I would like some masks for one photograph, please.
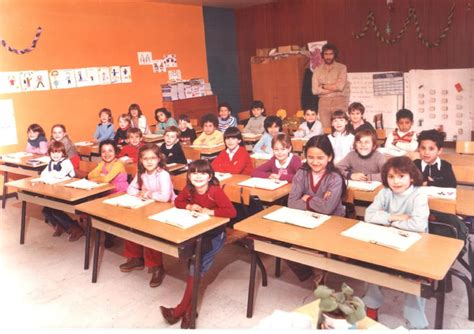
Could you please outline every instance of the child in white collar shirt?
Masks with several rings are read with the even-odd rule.
[[[340,110],[336,110],[331,116],[332,128],[332,133],[328,137],[330,141],[334,151],[334,163],[336,164],[340,161],[353,149],[354,135],[348,131],[349,117],[344,111]]]
[[[180,140],[180,130],[175,126],[169,126],[164,133],[164,142],[160,148],[161,152],[165,155],[166,159],[166,164],[178,163],[183,164],[187,164],[187,160],[181,146],[179,142]]]
[[[314,136],[323,134],[323,130],[321,122],[318,119],[318,115],[317,111],[312,108],[306,108],[304,115],[305,122],[302,123],[294,134],[294,138],[303,138],[308,139]]]

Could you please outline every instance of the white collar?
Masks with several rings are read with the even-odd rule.
[[[433,164],[430,165],[437,165],[437,169],[440,170],[441,170],[441,161],[440,157],[437,157],[437,158]],[[421,171],[422,173],[428,164],[425,161],[421,160]]]
[[[275,158],[275,166],[279,169],[286,169],[290,163],[293,156],[293,155],[294,154],[290,153],[286,161],[282,166],[279,161],[279,160]]]

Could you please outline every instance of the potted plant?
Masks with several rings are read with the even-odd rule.
[[[356,322],[361,320],[366,316],[364,303],[361,298],[354,296],[354,290],[346,284],[344,282],[341,287],[341,291],[336,291],[320,284],[314,292],[316,298],[320,299],[319,307],[318,326],[320,328],[343,329],[355,329]]]

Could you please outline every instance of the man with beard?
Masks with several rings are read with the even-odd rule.
[[[347,69],[345,65],[334,61],[337,59],[338,51],[337,47],[333,44],[327,43],[322,48],[321,55],[324,62],[313,70],[312,89],[313,94],[319,96],[318,110],[320,120],[324,128],[331,127],[331,114],[336,110],[340,110],[347,111],[348,97]]]

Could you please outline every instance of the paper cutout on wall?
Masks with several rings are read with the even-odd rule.
[[[87,69],[83,68],[78,68],[80,69],[74,69],[74,74],[76,82],[76,86],[79,87],[84,87],[89,86],[91,85],[87,75]]]
[[[20,74],[20,80],[22,91],[29,91],[46,90],[50,89],[47,71],[21,71]]]
[[[169,70],[168,73],[168,77],[170,82],[174,82],[181,81],[182,79],[181,75],[181,71],[178,69],[176,70]]]
[[[130,83],[132,82],[131,73],[131,67],[129,66],[124,66],[120,67],[121,78],[121,82],[124,83]]]
[[[163,56],[163,61],[166,68],[171,68],[178,67],[177,63],[177,59],[176,54],[167,54]]]
[[[121,83],[121,77],[120,66],[113,66],[109,68],[110,70],[110,83],[112,84],[116,84]]]
[[[10,99],[4,99],[0,101],[0,146],[15,145],[18,143],[17,135],[15,118],[14,114],[13,101]]]
[[[0,72],[0,93],[13,93],[20,92],[22,91],[21,84],[20,76],[20,72]]]
[[[159,73],[166,72],[166,66],[162,59],[157,59],[159,60],[153,60],[153,72],[155,73]]]
[[[94,85],[98,85],[100,84],[99,77],[99,72],[97,67],[89,67],[91,68],[86,68],[87,73],[87,77],[91,86]]]
[[[49,75],[52,89],[67,89],[76,87],[74,72],[72,69],[57,69],[59,70],[54,70],[50,71]]]
[[[137,52],[138,60],[139,65],[151,65],[152,63],[152,52]]]
[[[107,85],[110,84],[110,72],[109,67],[101,67],[97,69],[99,70],[98,71],[99,83],[103,85]]]

